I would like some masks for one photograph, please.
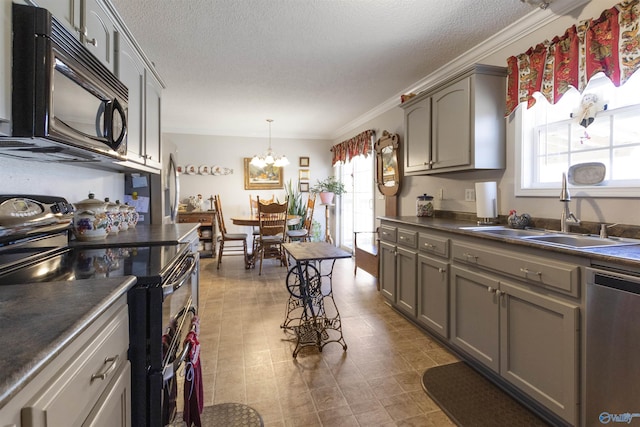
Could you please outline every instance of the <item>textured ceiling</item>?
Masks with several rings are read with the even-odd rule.
[[[265,136],[268,131],[267,118],[273,118],[272,131],[274,137],[331,138],[341,127],[401,93],[432,72],[533,10],[533,6],[513,0],[166,0],[111,0],[166,84],[162,106],[163,131],[220,135]]]

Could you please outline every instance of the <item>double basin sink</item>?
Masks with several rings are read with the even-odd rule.
[[[640,245],[640,240],[615,237],[602,238],[598,236],[591,235],[563,233],[551,230],[533,229],[514,229],[502,226],[474,226],[472,227],[461,227],[461,229],[491,235],[515,239],[520,239],[552,245],[577,249],[582,249],[630,245]]]

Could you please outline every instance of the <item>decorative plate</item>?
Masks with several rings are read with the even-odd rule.
[[[567,177],[570,184],[575,185],[596,185],[601,183],[604,179],[606,171],[606,167],[603,163],[597,162],[589,162],[587,163],[575,164],[569,168]]]
[[[211,174],[214,175],[222,175],[222,169],[220,166],[214,165],[215,166],[211,166]]]
[[[222,170],[222,174],[224,175],[228,175],[233,173],[233,169],[227,168],[223,168]]]
[[[181,165],[176,165],[176,172],[181,174],[184,173],[185,173],[185,167]]]
[[[200,165],[198,169],[198,173],[201,175],[209,175],[210,173],[210,167],[206,165]]]
[[[186,165],[184,171],[184,173],[189,175],[194,174],[195,174],[198,172],[196,166],[192,165]]]

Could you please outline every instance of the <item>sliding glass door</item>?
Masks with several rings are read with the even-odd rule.
[[[373,231],[375,226],[374,197],[374,154],[367,157],[361,156],[354,157],[351,161],[339,166],[339,175],[348,193],[341,195],[339,207],[341,220],[339,226],[340,233],[338,238],[339,244],[345,250],[353,250],[353,231]]]

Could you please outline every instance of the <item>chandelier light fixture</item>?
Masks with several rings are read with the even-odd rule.
[[[285,155],[279,156],[274,153],[271,147],[271,124],[273,121],[273,119],[266,119],[269,124],[269,143],[268,150],[264,154],[260,156],[256,154],[252,159],[250,163],[252,165],[262,168],[268,165],[273,165],[277,167],[281,167],[285,166],[289,164],[289,162]]]

